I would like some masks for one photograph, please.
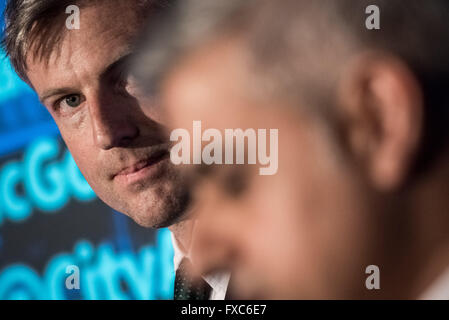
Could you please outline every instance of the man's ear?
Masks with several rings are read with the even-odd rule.
[[[349,151],[364,170],[366,175],[376,188],[382,191],[387,191],[398,187],[403,183],[408,171],[412,160],[418,148],[421,135],[423,115],[423,102],[421,89],[416,78],[409,68],[399,59],[379,53],[368,53],[359,56],[345,67],[340,81],[337,100],[345,122],[345,137]]]

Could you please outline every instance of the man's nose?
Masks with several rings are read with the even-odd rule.
[[[133,121],[129,109],[124,106],[119,106],[117,101],[108,103],[99,99],[98,100],[90,103],[89,106],[89,111],[92,125],[93,139],[95,144],[100,148],[106,150],[116,147],[125,147],[131,144],[139,135],[139,129],[135,121]]]

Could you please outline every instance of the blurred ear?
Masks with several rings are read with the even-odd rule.
[[[361,166],[364,172],[375,188],[385,191],[399,187],[404,181],[415,153],[418,147],[422,129],[423,105],[421,89],[416,78],[406,65],[396,58],[378,53],[367,53],[359,56],[344,69],[338,92],[338,102],[345,120],[345,137],[350,153]]]

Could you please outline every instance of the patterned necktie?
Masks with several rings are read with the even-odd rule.
[[[211,287],[206,283],[203,278],[195,281],[192,278],[188,270],[192,270],[191,263],[188,258],[183,258],[176,272],[175,281],[175,285],[174,300],[208,300],[211,291]]]

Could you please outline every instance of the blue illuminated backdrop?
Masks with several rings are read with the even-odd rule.
[[[0,299],[171,299],[173,289],[173,251],[168,230],[153,231],[139,227],[127,217],[110,209],[99,200],[82,176],[60,137],[58,130],[47,111],[39,103],[33,91],[17,77],[4,53],[0,50]],[[68,290],[64,284],[68,275],[65,268],[70,265],[78,265],[80,270],[80,290]],[[0,11],[3,12],[5,0],[0,0]]]

